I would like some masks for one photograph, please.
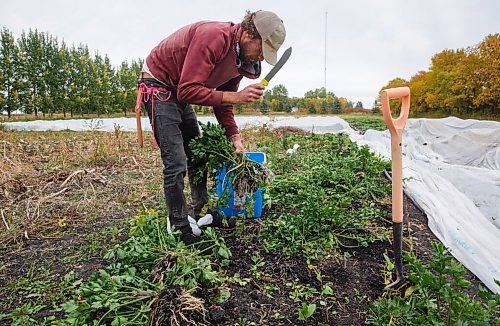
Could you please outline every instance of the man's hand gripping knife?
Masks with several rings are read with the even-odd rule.
[[[242,90],[238,92],[227,92],[223,93],[223,104],[245,104],[252,103],[260,99],[263,95],[263,91],[265,88],[265,86],[259,83],[255,84],[249,85]],[[229,138],[232,142],[234,147],[237,154],[244,152],[244,146],[243,146],[240,134],[234,134]]]

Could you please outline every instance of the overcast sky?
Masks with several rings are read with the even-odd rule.
[[[109,56],[114,65],[118,65],[124,60],[145,58],[157,43],[180,27],[199,20],[241,21],[245,11],[262,9],[274,11],[283,19],[287,32],[287,37],[280,53],[289,46],[293,47],[292,57],[269,85],[285,84],[290,96],[303,96],[306,91],[324,86],[325,56],[325,11],[327,11],[326,86],[328,90],[353,102],[362,101],[365,107],[371,107],[381,87],[395,77],[409,78],[418,71],[428,69],[432,55],[446,49],[455,49],[476,45],[489,34],[500,32],[500,0],[437,0],[401,1],[389,0],[301,1],[297,0],[249,1],[227,0],[142,1],[134,0],[120,1],[94,0],[76,1],[32,0],[14,1],[0,0],[0,25],[10,30],[17,39],[23,30],[36,28],[66,41],[68,45],[82,43],[87,44],[91,51],[98,51]],[[270,65],[264,64],[263,73],[270,71]],[[241,86],[248,85],[250,81],[244,81]]]

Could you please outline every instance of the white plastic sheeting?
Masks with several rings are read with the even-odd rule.
[[[500,122],[465,120],[452,117],[443,119],[412,119],[408,120],[403,140],[403,173],[406,194],[428,215],[430,229],[449,249],[452,254],[484,283],[493,292],[500,293],[500,288],[494,280],[500,280]],[[279,117],[271,118],[263,117],[236,117],[239,127],[266,125],[274,127],[292,126],[319,133],[335,132],[345,132],[360,145],[367,145],[375,152],[390,160],[390,136],[388,131],[382,132],[370,130],[363,135],[358,134],[343,120],[337,117]],[[102,123],[86,120],[41,121],[6,123],[7,128],[21,130],[84,130],[95,129],[113,131],[116,123],[122,130],[131,131],[135,130],[135,118],[121,118],[119,119],[102,119]],[[215,117],[199,117],[202,122],[216,122]],[[145,117],[142,124],[145,130],[150,130],[149,122]]]
[[[133,118],[75,119],[61,120],[39,120],[23,122],[7,122],[2,124],[8,129],[17,130],[42,131],[61,131],[65,130],[78,131],[87,131],[91,130],[108,131],[113,131],[117,125],[124,131],[137,131],[135,117]],[[260,116],[244,116],[242,117],[236,117],[236,121],[240,128],[266,125],[270,123],[280,123],[284,125],[293,125],[305,119],[305,128],[314,129],[314,120],[319,121],[313,117],[311,122],[308,118],[298,118],[287,116],[274,117]],[[340,120],[345,124],[345,121],[332,117],[325,117],[325,120],[322,119],[318,125],[320,128],[325,127],[331,133],[332,122]],[[203,116],[197,118],[201,122],[206,123],[208,122],[217,123],[215,116]],[[151,126],[147,117],[141,119],[143,131],[151,131]]]

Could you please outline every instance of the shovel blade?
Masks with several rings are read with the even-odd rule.
[[[395,268],[396,280],[385,287],[384,290],[385,291],[400,284],[405,281],[402,260],[402,222],[399,223],[393,222],[393,247],[395,263]]]

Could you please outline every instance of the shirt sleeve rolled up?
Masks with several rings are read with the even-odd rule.
[[[238,128],[234,118],[233,105],[220,105],[218,106],[214,106],[214,113],[217,119],[218,123],[222,125],[226,132],[226,136],[229,138],[233,135],[238,133]],[[237,92],[242,76],[234,78],[217,88],[218,91],[226,91]]]

